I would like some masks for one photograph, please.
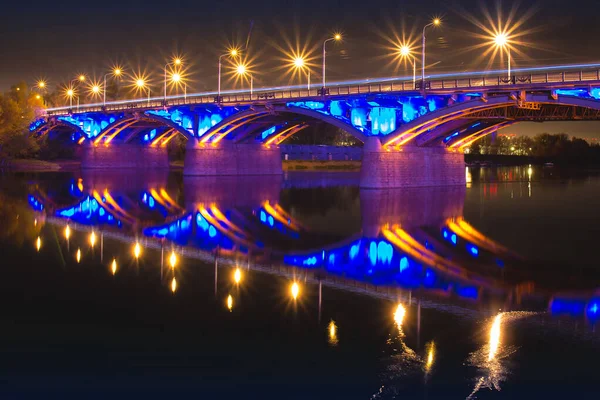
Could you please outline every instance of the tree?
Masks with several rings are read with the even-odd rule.
[[[24,81],[12,87],[8,92],[0,95],[0,159],[32,157],[39,149],[39,147],[35,140],[29,135],[29,124],[36,118],[37,114],[36,110],[42,109],[42,99],[38,99],[28,88]]]

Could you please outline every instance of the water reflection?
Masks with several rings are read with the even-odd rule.
[[[474,185],[470,188],[435,188],[363,191],[350,187],[281,188],[280,181],[226,179],[222,182],[209,179],[187,179],[183,182],[158,178],[145,180],[95,175],[53,186],[35,183],[28,190],[29,215],[22,211],[23,227],[28,229],[27,243],[39,251],[44,240],[44,252],[52,242],[47,230],[54,227],[76,246],[94,246],[99,241],[102,258],[104,238],[120,249],[111,254],[110,268],[102,272],[125,277],[129,266],[119,251],[142,270],[161,267],[160,281],[164,291],[180,299],[179,286],[191,287],[187,268],[214,263],[215,297],[220,307],[226,306],[230,312],[240,299],[238,287],[224,298],[218,287],[238,285],[251,286],[253,271],[258,270],[282,277],[281,289],[295,302],[301,299],[302,307],[293,307],[296,313],[317,305],[317,297],[310,288],[319,285],[318,310],[320,323],[322,301],[327,325],[319,325],[319,339],[343,351],[353,332],[348,329],[341,344],[335,319],[346,327],[346,323],[336,315],[327,315],[328,301],[327,286],[386,299],[395,307],[386,312],[386,321],[395,325],[390,331],[383,359],[382,389],[373,397],[394,396],[402,391],[403,379],[410,375],[428,383],[442,364],[436,361],[440,349],[445,356],[448,351],[436,337],[421,335],[421,306],[479,320],[486,318],[491,310],[505,310],[486,322],[486,343],[466,360],[478,370],[471,398],[482,388],[498,389],[507,376],[507,359],[514,350],[505,343],[506,324],[515,318],[514,309],[548,310],[551,314],[583,316],[592,324],[598,317],[600,301],[592,289],[564,291],[559,287],[547,285],[542,272],[529,269],[530,263],[507,246],[501,244],[464,214],[465,190],[477,190],[477,172],[471,167],[466,172]],[[478,187],[489,195],[507,195],[508,190],[493,182]],[[529,167],[519,172],[529,184],[541,174]],[[219,268],[227,268],[226,276],[219,281]],[[164,261],[169,265],[164,279],[162,269]],[[76,260],[81,261],[81,249],[77,247]],[[470,349],[461,354],[462,363]],[[201,262],[187,263],[189,257]]]

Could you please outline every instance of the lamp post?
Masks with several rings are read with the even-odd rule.
[[[426,51],[425,53],[426,45],[426,29],[431,26],[438,26],[441,24],[441,20],[439,18],[435,18],[432,22],[424,26],[422,33],[422,86],[423,93],[425,90],[425,71]]]
[[[414,56],[412,55],[412,51],[408,45],[402,45],[398,50],[401,57],[410,59],[412,61],[413,71],[413,89],[416,89],[416,60]]]
[[[510,81],[511,75],[511,55],[508,36],[505,32],[497,33],[494,39],[494,44],[502,50],[506,49],[507,55],[507,76]]]
[[[112,75],[113,77],[117,77],[121,76],[122,72],[122,70],[121,69],[117,67],[111,72],[104,75],[103,97],[103,105],[106,106],[106,101],[107,81],[107,76]]]
[[[238,50],[234,48],[235,49],[232,49],[227,53],[220,55],[218,59],[218,83],[217,102],[220,103],[221,101],[221,83],[222,57],[228,56],[232,57],[236,57],[238,54]]]
[[[304,71],[304,69],[306,65],[304,58],[300,57],[296,57],[293,61],[293,66],[298,70]],[[311,73],[310,68],[307,67],[307,88],[310,92],[311,80]]]
[[[172,65],[179,66],[182,64],[182,60],[180,58],[176,58],[171,62],[166,64],[164,68],[164,106],[166,107],[167,87],[167,68]]]
[[[341,40],[341,34],[336,34],[332,37],[327,39],[323,42],[322,64],[322,89],[323,95],[325,95],[326,81],[326,46],[327,42],[332,41],[337,41]]]
[[[77,83],[78,86],[86,80],[86,76],[82,74],[75,79],[71,80],[70,85],[70,89],[73,93],[74,83]],[[79,106],[80,96],[77,96],[77,111],[79,111]],[[70,96],[71,100],[71,109],[72,107],[72,95]]]

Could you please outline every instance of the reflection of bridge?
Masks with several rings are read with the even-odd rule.
[[[481,308],[492,302],[506,307],[528,301],[529,295],[541,296],[540,291],[532,284],[522,285],[511,283],[505,273],[515,275],[516,266],[521,266],[520,259],[506,248],[484,236],[461,218],[464,195],[463,188],[421,188],[398,190],[368,190],[360,192],[362,230],[351,237],[320,237],[278,205],[281,180],[260,178],[229,178],[220,187],[212,177],[186,177],[183,196],[177,186],[167,182],[167,174],[151,177],[146,184],[122,174],[98,176],[94,171],[84,171],[83,179],[73,182],[69,190],[71,200],[53,199],[37,184],[28,198],[33,209],[46,214],[47,220],[79,230],[92,229],[102,235],[129,242],[141,240],[144,246],[159,248],[167,241],[182,247],[177,252],[204,260],[212,260],[217,248],[223,265],[230,265],[241,259],[248,259],[251,268],[287,274],[308,275],[336,286],[390,297],[399,296],[399,291],[410,290],[419,298],[434,296],[457,300],[462,304],[476,302]],[[230,188],[242,187],[246,196]]]
[[[64,107],[47,110],[47,117],[32,124],[31,131],[41,135],[70,135],[72,140],[83,146],[82,168],[168,167],[166,145],[178,134],[188,139],[184,173],[190,175],[267,175],[281,173],[281,155],[277,145],[319,120],[342,129],[364,143],[361,186],[372,188],[465,184],[465,176],[462,149],[473,141],[517,121],[572,120],[596,120],[600,115],[600,71],[596,68],[559,70],[550,67],[514,77],[510,80],[486,76],[449,76],[426,82],[426,96],[401,81],[393,81],[334,87],[325,95],[313,91],[294,89],[261,89],[252,94],[240,93],[225,96],[222,103],[216,104],[210,95],[189,96],[185,99],[174,97],[165,102],[155,99],[148,102],[114,102],[106,105],[83,105],[75,112]]]

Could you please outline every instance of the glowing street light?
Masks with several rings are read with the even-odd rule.
[[[178,66],[182,65],[182,59],[178,57],[177,57],[172,60],[172,61],[165,64],[164,71],[164,104],[166,108],[167,87],[167,70],[169,66],[173,65]],[[180,77],[179,73],[177,75]]]
[[[40,251],[41,247],[41,238],[42,237],[38,236],[36,242],[36,248],[38,252]]]
[[[342,37],[340,33],[335,33],[334,36],[327,39],[323,42],[322,63],[322,87],[323,95],[325,94],[326,82],[326,46],[327,42],[332,41],[339,41],[343,38]]]
[[[226,302],[227,307],[230,312],[232,312],[233,304],[233,299],[231,295],[228,295]]]
[[[140,257],[141,253],[141,247],[139,243],[140,242],[136,242],[134,246],[134,248],[133,253],[135,258],[138,259]]]
[[[293,282],[293,283],[291,286],[290,290],[293,300],[297,300],[298,295],[299,297],[300,288],[298,283],[297,282]]]
[[[42,80],[41,80],[37,82],[37,88],[41,89],[45,89],[46,85],[46,82]]]
[[[328,341],[330,345],[335,346],[338,344],[337,330],[338,330],[336,325],[334,321],[333,320],[329,322],[328,328],[328,332],[329,336]]]
[[[253,92],[253,74],[250,73],[247,66],[244,64],[238,64],[236,67],[236,73],[241,77],[245,76],[249,76],[250,80],[250,95],[252,98]]]
[[[234,274],[234,282],[237,284],[241,283],[242,275],[240,268],[239,267],[235,269]]]
[[[175,277],[174,276],[171,282],[171,290],[174,294],[177,289],[177,282]]]
[[[169,258],[169,262],[172,269],[174,269],[176,265],[177,261],[177,257],[174,251],[172,251],[170,256]]]
[[[115,275],[117,270],[117,264],[116,259],[113,259],[111,266],[111,270],[113,275]]]
[[[507,53],[507,75],[510,80],[511,74],[511,55],[509,43],[509,38],[507,32],[500,32],[495,35],[493,41],[495,46],[503,51],[505,49]]]
[[[106,98],[107,78],[108,76],[112,76],[116,78],[121,76],[123,72],[121,68],[119,67],[115,67],[112,71],[104,75],[103,97],[103,104],[105,107],[106,103]]]
[[[71,87],[70,87],[66,89],[65,94],[69,99],[69,103],[71,109],[72,108],[73,102],[73,98],[75,95],[75,90]]]
[[[405,307],[401,304],[398,304],[398,305],[394,314],[394,320],[400,330],[401,326],[402,327],[404,316],[405,318],[406,311]]]
[[[309,67],[307,67],[306,62],[304,58],[300,56],[298,56],[294,58],[293,63],[294,68],[298,70],[304,71],[306,67],[307,77],[308,82],[307,85],[307,89],[310,90],[311,82],[311,72]]]
[[[416,60],[413,54],[412,50],[409,45],[405,44],[403,44],[399,47],[398,52],[402,59],[403,58],[408,59],[412,62],[413,70],[413,88],[416,88]]]
[[[234,58],[238,56],[239,52],[236,48],[232,48],[226,53],[219,56],[218,61],[218,83],[217,102],[220,103],[221,101],[221,83],[222,57],[230,57]]]
[[[69,226],[68,224],[65,228],[64,233],[66,240],[68,241],[70,237],[71,231]]]
[[[81,260],[81,250],[82,249],[78,248],[76,254],[76,260],[78,264]]]
[[[426,30],[427,28],[432,26],[436,27],[440,25],[441,23],[441,19],[439,18],[434,18],[432,22],[424,26],[422,33],[422,87],[423,93],[425,90],[425,63],[426,59],[425,55],[426,55],[425,51],[426,47]]]
[[[96,242],[96,236],[94,232],[92,231],[89,238],[90,243],[91,247],[95,247],[94,246]]]
[[[144,78],[143,77],[139,77],[135,79],[135,84],[138,89],[143,91],[146,87],[147,88],[148,94],[148,101],[147,99],[148,106],[150,105],[150,101],[151,89],[147,84]]]

